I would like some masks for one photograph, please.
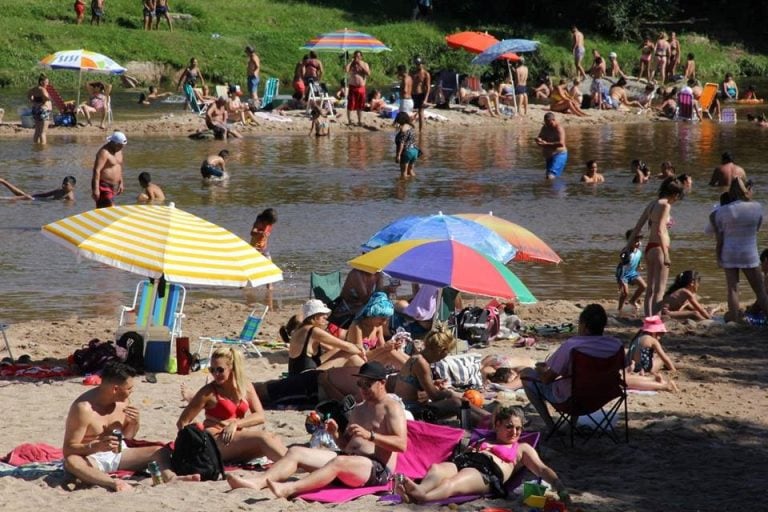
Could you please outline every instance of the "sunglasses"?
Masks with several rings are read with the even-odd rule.
[[[217,374],[222,374],[228,369],[224,367],[214,367],[216,368],[211,368],[211,372]]]
[[[370,389],[377,381],[376,380],[366,379],[359,379],[357,382],[357,386],[360,388],[366,389]]]

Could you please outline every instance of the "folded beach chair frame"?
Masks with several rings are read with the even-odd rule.
[[[703,87],[701,95],[699,99],[702,116],[707,116],[711,119],[713,119],[710,111],[715,100],[717,96],[718,90],[718,85],[714,83],[706,83]]]
[[[575,435],[584,436],[584,444],[594,437],[605,435],[611,438],[615,443],[619,443],[619,436],[614,426],[616,416],[623,406],[625,441],[629,442],[627,399],[627,389],[625,375],[625,356],[623,346],[616,353],[605,358],[594,357],[574,349],[572,356],[571,386],[573,391],[568,401],[558,404],[551,404],[560,415],[554,426],[547,436],[547,440],[563,426],[569,425],[571,447],[573,447]],[[576,425],[580,416],[587,416],[591,422],[588,429],[581,429]]]
[[[204,336],[200,337],[197,351],[198,355],[203,353],[203,346],[206,342],[210,344],[207,357],[209,361],[214,351],[217,346],[225,346],[238,347],[242,349],[246,356],[259,357],[263,356],[257,345],[261,340],[257,339],[258,333],[269,310],[268,306],[258,306],[252,310],[247,318],[240,333],[237,338]]]

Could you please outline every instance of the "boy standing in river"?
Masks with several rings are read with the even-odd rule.
[[[629,301],[630,305],[637,310],[639,305],[638,302],[639,298],[646,289],[646,283],[639,274],[639,266],[642,259],[642,254],[641,245],[642,235],[637,235],[632,242],[631,251],[623,251],[620,255],[620,261],[616,268],[616,277],[619,290],[618,309],[620,315],[629,293],[629,285],[636,285],[637,288]],[[625,237],[629,243],[629,238],[632,234],[632,230],[628,230],[625,234]]]

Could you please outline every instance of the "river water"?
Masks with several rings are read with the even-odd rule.
[[[744,122],[736,124],[661,122],[625,125],[566,126],[570,159],[565,178],[546,184],[541,153],[532,141],[537,131],[511,126],[502,130],[427,130],[420,143],[426,154],[417,166],[417,179],[402,183],[393,156],[392,132],[335,133],[330,139],[318,140],[301,135],[265,134],[229,143],[231,178],[226,185],[204,186],[198,168],[204,157],[225,147],[224,142],[132,136],[125,150],[127,190],[117,204],[133,203],[138,192],[137,174],[148,171],[176,206],[225,227],[246,239],[256,214],[266,207],[276,208],[280,217],[270,240],[274,262],[285,271],[285,281],[276,288],[276,297],[307,297],[309,271],[347,270],[346,261],[359,253],[359,245],[386,223],[408,214],[489,212],[523,225],[548,242],[565,261],[557,266],[512,263],[511,267],[540,299],[585,300],[616,297],[614,270],[625,230],[631,228],[647,202],[655,196],[659,180],[643,186],[632,184],[628,165],[633,158],[645,159],[657,173],[660,162],[668,159],[695,179],[693,192],[673,208],[672,253],[673,273],[694,267],[705,276],[700,292],[705,300],[724,300],[724,279],[714,263],[714,242],[702,232],[719,192],[705,186],[723,151],[729,150],[757,183],[756,200],[763,200],[768,180],[764,162],[766,130]],[[40,226],[94,207],[88,192],[91,165],[100,141],[73,136],[51,138],[48,147],[34,149],[29,138],[0,141],[1,176],[31,193],[56,188],[66,174],[78,177],[77,203],[0,200],[0,321],[113,314],[131,295],[138,276],[77,258],[61,246],[40,235]],[[578,183],[585,160],[597,159],[607,183],[595,187]],[[242,297],[242,291],[195,287],[192,297]],[[759,247],[768,246],[764,231]]]

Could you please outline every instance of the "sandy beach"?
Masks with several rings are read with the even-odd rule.
[[[697,324],[668,322],[671,331],[664,339],[665,347],[679,369],[679,394],[629,395],[630,443],[617,445],[603,438],[572,449],[558,438],[540,445],[541,457],[557,471],[571,490],[576,507],[586,511],[710,511],[759,509],[767,451],[762,440],[768,425],[768,371],[763,363],[766,331],[708,321]],[[229,491],[226,482],[189,483],[152,487],[149,478],[141,479],[132,493],[114,494],[98,488],[67,492],[61,488],[61,474],[26,481],[15,477],[0,478],[4,509],[23,511],[56,505],[60,511],[101,510],[196,510],[215,505],[218,510],[246,510],[255,506],[268,511],[309,509],[320,510],[327,506],[271,499],[269,493],[244,490]],[[5,407],[0,455],[23,443],[47,443],[58,447],[62,444],[64,420],[69,405],[85,388],[80,377],[44,381],[0,380],[0,401]],[[115,331],[115,315],[93,318],[72,317],[52,322],[35,321],[11,325],[7,332],[15,355],[29,354],[35,362],[61,363],[67,355],[94,337],[110,339]],[[131,399],[142,411],[141,439],[166,441],[175,437],[175,423],[183,407],[179,390],[182,382],[194,390],[205,382],[206,373],[198,372],[185,376],[160,373],[154,385],[141,378]],[[199,334],[236,334],[250,309],[245,304],[223,300],[205,299],[187,306],[184,333],[196,348]],[[573,322],[585,302],[548,301],[518,309],[526,324]],[[308,441],[304,428],[305,411],[267,411],[267,428],[279,434],[288,443]],[[247,359],[247,374],[253,382],[276,377],[286,368],[287,356],[285,349],[270,349],[263,358]],[[540,338],[533,348],[513,348],[509,342],[496,342],[480,352],[526,355],[542,361],[568,334]],[[607,330],[627,342],[641,324],[639,318],[615,316],[615,304],[603,304],[612,313]],[[283,310],[268,315],[263,331],[265,339],[278,340],[277,329],[298,306],[285,305]],[[499,506],[512,510],[526,510],[518,498],[508,501],[476,501],[460,506],[458,510],[478,510],[486,506]],[[369,496],[335,508],[352,511],[376,506],[376,497]],[[531,430],[543,427],[537,415],[529,414]],[[420,509],[414,504],[397,509]]]
[[[534,128],[541,125],[544,114],[549,111],[548,105],[530,104],[527,115],[491,117],[486,110],[479,110],[475,107],[456,107],[449,110],[429,109],[430,114],[427,126],[441,129],[460,130],[470,127],[487,129]],[[204,118],[180,110],[172,115],[165,114],[154,119],[140,120],[119,120],[115,121],[112,127],[123,131],[129,136],[166,136],[171,137],[188,136],[205,128]],[[566,114],[556,114],[565,127],[576,126],[624,123],[637,123],[668,120],[657,116],[653,111],[633,108],[629,110],[600,110],[590,109],[587,118]],[[257,119],[256,124],[236,127],[245,137],[255,136],[261,133],[305,133],[309,131],[310,119],[303,110],[292,110],[280,115],[276,114]],[[363,113],[363,127],[347,125],[345,109],[337,109],[338,118],[332,124],[332,131],[336,133],[387,130],[392,130],[392,120],[367,112]],[[106,131],[95,126],[49,127],[48,137],[52,138],[76,135],[86,137],[102,137]],[[32,129],[22,127],[20,123],[8,120],[0,125],[0,137],[32,138]]]

